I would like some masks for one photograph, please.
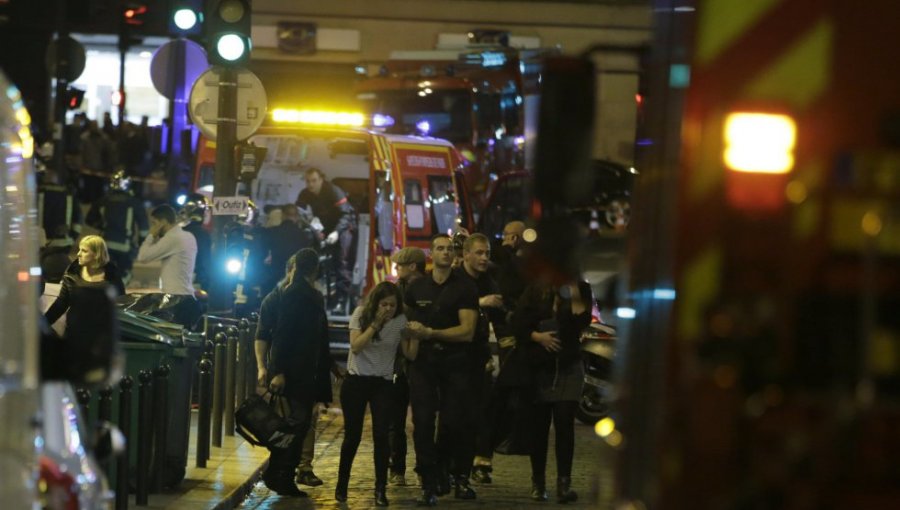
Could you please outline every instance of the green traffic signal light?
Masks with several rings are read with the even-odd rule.
[[[251,12],[249,0],[208,0],[207,5],[207,15],[205,21],[209,59],[212,64],[232,66],[244,63],[249,59],[251,47]]]
[[[179,8],[173,15],[173,20],[176,27],[182,31],[188,31],[194,28],[199,23],[199,16],[195,11],[189,8]]]
[[[171,0],[169,6],[169,14],[168,18],[169,30],[170,35],[176,37],[193,36],[200,35],[204,19],[203,12],[203,0]]]

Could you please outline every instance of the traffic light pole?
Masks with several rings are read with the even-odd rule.
[[[218,67],[220,79],[218,86],[218,100],[216,142],[216,163],[214,179],[214,197],[234,196],[236,191],[234,149],[237,142],[237,89],[238,73],[236,68],[229,66]],[[210,308],[220,310],[228,306],[229,300],[227,282],[224,273],[226,250],[225,228],[230,217],[216,214],[213,218],[215,236],[213,258],[214,267],[213,278],[214,284],[210,298]]]
[[[66,19],[66,0],[56,0],[56,14],[57,34],[55,71],[56,77],[52,128],[52,135],[54,143],[54,166],[60,183],[69,183],[69,172],[65,161],[66,137],[66,93],[68,88],[69,56],[65,43],[69,36],[68,27]]]

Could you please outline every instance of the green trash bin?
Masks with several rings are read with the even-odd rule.
[[[124,358],[123,376],[129,376],[133,379],[130,426],[126,433],[128,438],[129,476],[133,489],[138,450],[137,446],[138,420],[140,406],[139,391],[139,373],[146,370],[153,372],[162,365],[168,365],[170,369],[167,385],[167,443],[162,453],[151,450],[152,463],[163,462],[163,486],[174,486],[183,479],[187,455],[187,440],[174,442],[172,438],[180,438],[182,433],[178,428],[189,428],[190,403],[185,401],[183,395],[190,392],[190,377],[183,378],[187,355],[181,336],[180,326],[160,321],[155,318],[134,312],[119,310],[121,340],[120,345]],[[171,474],[167,468],[170,464],[169,457],[176,446],[183,448],[181,470]],[[119,388],[117,383],[114,387],[111,422],[119,424]],[[110,480],[113,485],[119,473],[114,473]]]

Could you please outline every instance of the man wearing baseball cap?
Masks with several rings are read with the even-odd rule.
[[[395,380],[392,389],[392,412],[389,430],[391,457],[389,482],[395,486],[406,486],[405,474],[406,468],[407,445],[406,426],[409,403],[409,388],[406,370],[405,358],[398,356],[395,371]],[[425,252],[421,249],[416,247],[405,247],[393,253],[390,260],[396,265],[398,279],[401,295],[405,295],[405,290],[411,282],[425,274],[426,260]]]

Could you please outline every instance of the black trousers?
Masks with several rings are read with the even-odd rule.
[[[423,477],[423,486],[434,488],[437,474],[446,468],[453,475],[468,476],[474,454],[474,401],[471,382],[473,369],[466,352],[439,350],[432,344],[421,344],[417,359],[410,364],[409,377],[414,429],[414,443],[416,454],[416,471]],[[439,438],[435,440],[435,422],[439,412],[440,416]]]
[[[341,448],[339,470],[339,483],[349,481],[353,462],[361,440],[366,407],[367,403],[371,410],[373,426],[375,481],[376,486],[384,486],[387,481],[387,474],[390,451],[388,434],[391,408],[391,381],[378,377],[370,376],[348,375],[342,384],[340,398],[344,419],[345,433]]]
[[[406,458],[408,450],[406,429],[407,417],[409,411],[410,393],[408,377],[405,372],[400,372],[391,387],[391,414],[389,426],[390,456],[390,469],[392,473],[406,474]]]
[[[483,371],[479,378],[477,374],[475,379],[479,384],[477,393],[478,395],[476,423],[475,455],[490,459],[493,455],[493,450],[492,425],[495,415],[494,408],[496,399],[493,389],[493,378],[490,372]]]
[[[555,450],[557,466],[557,477],[571,477],[574,449],[574,425],[575,413],[578,403],[574,401],[563,401],[561,402],[540,402],[535,405],[535,432],[532,452],[530,456],[533,480],[544,480],[546,466],[550,424],[552,419],[555,431]]]
[[[295,435],[295,439],[290,448],[270,448],[270,457],[268,466],[264,475],[269,478],[280,478],[293,480],[294,473],[299,463],[304,439],[311,424],[312,412],[314,401],[305,399],[301,400],[288,399],[289,414],[287,419],[291,426],[291,430]]]

